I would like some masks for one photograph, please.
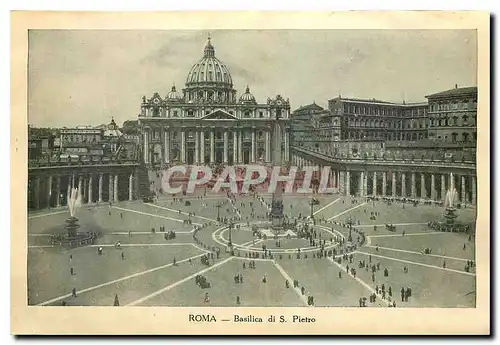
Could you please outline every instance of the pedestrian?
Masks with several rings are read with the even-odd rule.
[[[74,275],[74,269],[72,266],[70,269],[70,275]]]
[[[375,282],[375,276],[373,272],[372,275],[372,282]]]
[[[124,252],[121,252],[121,259],[124,260],[125,259]]]
[[[404,302],[405,300],[405,290],[403,286],[401,289],[401,301]]]
[[[119,302],[118,296],[119,295],[115,294],[114,302],[114,306],[118,306],[120,305]]]
[[[76,288],[73,288],[72,291],[72,297],[77,297]]]

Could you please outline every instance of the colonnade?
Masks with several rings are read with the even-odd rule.
[[[99,202],[116,202],[126,200],[133,200],[136,194],[137,185],[135,177],[133,173],[82,173],[51,175],[42,175],[29,177],[28,184],[28,208],[37,209],[51,207],[60,207],[68,204],[68,191],[76,187],[80,193],[82,204],[91,204]]]
[[[400,197],[439,201],[444,201],[446,197],[447,192],[452,184],[457,192],[455,202],[471,204],[477,204],[477,180],[475,174],[459,174],[422,172],[407,170],[409,171],[397,170],[381,171],[353,169],[339,170],[332,168],[330,172],[330,179],[334,187],[338,188],[339,193],[345,195],[353,195],[361,197],[369,196],[390,197]],[[299,168],[306,166],[318,166],[318,164],[305,158],[293,155],[291,162]]]

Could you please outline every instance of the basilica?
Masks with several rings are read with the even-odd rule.
[[[290,158],[290,102],[279,95],[267,99],[267,103],[258,103],[247,85],[245,92],[239,95],[234,87],[229,68],[216,57],[215,50],[209,36],[202,58],[195,63],[188,72],[184,88],[179,92],[174,85],[164,97],[157,92],[150,97],[143,96],[138,121],[141,132],[141,142],[144,162],[151,167],[166,164],[227,164],[231,165],[257,163],[270,163],[272,159],[273,124],[279,123],[281,148],[281,162],[288,162]]]

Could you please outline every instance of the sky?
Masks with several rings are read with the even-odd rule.
[[[28,121],[34,127],[74,127],[78,125],[96,125],[109,123],[112,117],[120,126],[124,121],[137,119],[142,96],[150,97],[155,91],[165,97],[174,83],[179,91],[183,88],[189,70],[203,55],[203,49],[210,33],[216,57],[229,68],[238,96],[245,91],[247,84],[259,103],[265,103],[268,98],[279,94],[290,100],[292,110],[314,102],[326,108],[328,100],[336,96],[375,99],[397,102],[423,102],[426,95],[460,86],[477,86],[477,45],[476,32],[472,30],[218,30],[211,31],[133,30],[30,30],[28,49]]]

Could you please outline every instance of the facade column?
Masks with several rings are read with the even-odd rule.
[[[425,173],[421,173],[421,199],[425,199],[427,198],[427,194],[425,180]]]
[[[361,171],[360,174],[360,178],[358,186],[358,193],[360,197],[364,196],[364,181],[365,175],[363,171]]]
[[[92,202],[93,204],[93,177],[94,176],[90,175],[88,181],[88,198],[87,203],[91,204]]]
[[[338,181],[337,170],[332,170],[332,187],[334,188],[338,188]]]
[[[284,135],[284,161],[287,162],[289,161],[289,133],[285,127],[284,132],[285,132]]]
[[[109,175],[109,186],[108,201],[111,202],[113,201],[113,191],[114,181],[113,176],[110,172]]]
[[[471,188],[472,190],[472,199],[471,201],[473,205],[476,205],[477,201],[477,191],[476,180],[476,176],[472,176]]]
[[[75,174],[72,174],[71,185],[71,189],[75,188]]]
[[[181,132],[181,160],[180,158],[181,163],[186,163],[186,146],[185,129],[182,129]]]
[[[227,164],[228,162],[228,132],[226,128],[223,133],[223,139],[224,143],[223,152],[223,160],[224,164]]]
[[[197,166],[198,165],[200,160],[199,159],[200,150],[199,139],[199,132],[197,131],[194,132],[195,136],[195,145],[194,162]]]
[[[203,164],[205,164],[205,132],[202,130],[200,133],[200,162]]]
[[[49,208],[51,207],[52,191],[52,176],[49,176],[48,179],[47,187],[48,185],[47,192],[47,207]]]
[[[350,171],[348,170],[346,171],[345,180],[345,190],[346,188],[345,194],[346,196],[350,196]]]
[[[243,158],[243,137],[244,133],[243,130],[240,130],[238,136],[238,161],[239,163],[243,163],[244,159]]]
[[[133,174],[130,174],[129,179],[129,201],[132,201],[133,199]]]
[[[396,187],[396,172],[394,171],[391,172],[392,178],[392,183],[391,187],[392,191],[392,197],[396,197],[397,190]]]
[[[102,202],[103,200],[102,196],[103,188],[103,174],[101,173],[99,174],[98,189],[98,202]]]
[[[407,173],[403,172],[401,174],[401,184],[402,182],[401,189],[401,195],[402,197],[406,197],[406,174]]]
[[[233,164],[237,164],[238,162],[238,144],[237,146],[238,140],[238,131],[234,130],[236,131],[233,131]]]
[[[59,176],[57,176],[56,183],[56,193],[57,191],[56,200],[56,207],[60,207],[61,205],[60,201],[61,187],[61,177]]]
[[[368,172],[366,172],[364,173],[363,186],[363,196],[367,196],[368,194],[368,183],[367,185],[368,179]]]
[[[265,160],[266,162],[270,162],[271,160],[271,156],[270,139],[270,133],[269,131],[265,131]]]
[[[251,134],[251,163],[255,163],[256,159],[255,157],[256,155],[256,140],[255,129],[252,129]]]
[[[170,164],[170,133],[169,128],[165,128],[164,131],[164,162],[168,164],[169,162]]]
[[[414,198],[416,197],[416,179],[415,172],[412,172],[411,175],[411,197]]]
[[[441,200],[443,200],[444,202],[446,195],[446,179],[444,174],[442,174],[441,177]]]
[[[377,172],[374,172],[373,175],[373,182],[372,189],[373,189],[372,193],[374,197],[377,195]]]
[[[431,198],[432,200],[436,200],[437,198],[436,192],[435,179],[435,174],[431,174]]]
[[[384,196],[386,195],[387,183],[387,173],[384,171],[382,174],[382,194],[380,195]]]
[[[113,188],[114,192],[114,198],[113,196],[114,202],[118,202],[119,201],[118,198],[118,174],[116,174],[114,178],[114,186]]]
[[[210,134],[210,163],[212,163],[213,164],[215,160],[215,146],[214,131],[215,130],[211,129]]]

